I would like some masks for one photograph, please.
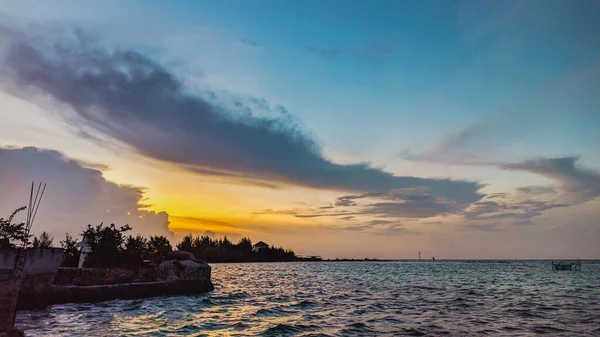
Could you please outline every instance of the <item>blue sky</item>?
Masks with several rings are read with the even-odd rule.
[[[44,1],[5,1],[0,11],[0,25],[27,32],[48,41],[71,35],[78,30],[93,37],[94,44],[116,50],[131,50],[161,65],[182,83],[186,92],[214,103],[229,112],[252,114],[247,123],[258,123],[285,115],[285,126],[292,119],[306,141],[318,144],[319,156],[332,163],[331,170],[351,169],[340,165],[369,162],[372,167],[399,177],[446,178],[480,183],[483,197],[465,209],[477,208],[492,192],[506,192],[519,199],[519,187],[556,185],[561,191],[549,199],[598,211],[596,193],[580,186],[599,184],[595,174],[600,168],[600,20],[599,1],[248,1]],[[41,111],[51,103],[27,96],[31,93],[8,83],[4,92],[5,106],[21,114],[0,113],[0,122],[13,126],[0,140],[0,146],[34,146],[58,151],[69,157],[112,167],[102,172],[110,182],[147,186],[149,197],[171,214],[189,216],[175,201],[160,196],[177,194],[154,183],[156,172],[139,165],[139,156],[189,170],[189,165],[236,171],[247,179],[265,179],[265,172],[300,189],[324,185],[296,167],[303,166],[292,160],[284,173],[280,168],[256,169],[257,157],[238,162],[173,158],[119,132],[80,121],[68,123]],[[240,190],[233,186],[216,185],[210,189],[216,195],[261,195],[262,209],[235,210],[238,223],[243,212],[258,214],[266,209],[291,208],[294,202],[315,203],[314,208],[343,195],[322,192],[271,192],[264,190]],[[118,156],[82,135],[73,125],[101,134],[103,141],[131,147],[128,156]],[[51,96],[77,111],[76,101],[62,100],[65,96],[46,90]],[[200,203],[214,205],[230,203],[205,197]],[[235,148],[235,156],[250,155],[247,149]],[[269,150],[255,152],[263,160],[268,159]],[[332,226],[314,219],[314,228]],[[202,129],[186,138],[198,141]],[[391,192],[382,197],[387,201],[399,197]],[[575,168],[569,167],[569,158],[576,156]],[[40,109],[22,105],[32,100]],[[53,134],[45,128],[59,130],[64,136]],[[172,140],[190,151],[181,139]],[[34,115],[31,130],[24,127]],[[271,156],[282,149],[273,146]],[[585,227],[600,236],[597,228]],[[29,83],[43,89],[44,83]],[[461,224],[466,221],[451,219],[452,223]],[[553,163],[551,158],[567,158]]]
[[[595,1],[580,1],[575,4],[562,1],[515,2],[349,1],[209,1],[168,3],[151,1],[94,3],[88,2],[58,2],[49,9],[37,9],[26,2],[8,3],[20,15],[31,16],[41,21],[72,22],[93,31],[136,44],[138,48],[155,48],[165,62],[199,63],[196,69],[208,78],[218,77],[218,87],[262,98],[273,104],[282,104],[305,124],[325,146],[355,156],[389,157],[406,147],[421,148],[484,117],[495,115],[507,120],[525,118],[536,130],[517,143],[522,156],[584,152],[589,156],[595,156],[590,144],[600,140],[593,126],[599,119],[597,91],[600,87],[597,76],[587,80],[568,80],[597,66],[600,53],[600,43],[594,32],[600,30],[600,25],[594,18],[600,7]],[[598,165],[598,158],[588,158]]]

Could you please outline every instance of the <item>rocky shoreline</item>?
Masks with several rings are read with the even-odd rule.
[[[128,283],[105,285],[81,286],[67,286],[53,285],[38,292],[20,293],[17,305],[17,310],[26,310],[39,309],[53,304],[76,303],[93,303],[107,301],[117,299],[135,299],[162,296],[166,296],[190,294],[199,294],[208,292],[213,290],[214,288],[210,280],[178,280],[174,281],[164,281],[150,282]]]
[[[38,309],[52,304],[75,303],[91,303],[119,299],[133,299],[160,296],[206,293],[214,289],[211,279],[211,268],[207,263],[191,260],[173,260],[163,262],[155,267],[135,270],[125,269],[59,268],[53,284],[22,289],[18,297],[17,310],[25,310]]]

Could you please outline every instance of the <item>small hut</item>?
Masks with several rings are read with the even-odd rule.
[[[258,252],[263,249],[268,248],[269,248],[269,245],[262,241],[259,241],[259,242],[253,245],[253,250],[254,252]]]

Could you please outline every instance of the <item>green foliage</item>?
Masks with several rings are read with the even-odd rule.
[[[53,236],[47,232],[43,231],[39,236],[40,237],[34,237],[33,243],[32,243],[34,248],[48,248],[52,247],[53,243]]]
[[[77,245],[76,247],[77,242],[67,233],[65,236],[65,240],[59,242],[62,248],[63,248],[63,252],[61,264],[62,267],[77,267],[78,265],[80,255]]]
[[[30,236],[27,231],[26,224],[22,223],[17,224],[13,223],[13,219],[16,214],[26,209],[26,207],[24,206],[17,209],[6,219],[0,217],[0,248],[15,248],[14,242],[20,242],[24,245],[28,244]]]

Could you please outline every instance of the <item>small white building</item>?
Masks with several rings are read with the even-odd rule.
[[[262,249],[269,248],[269,245],[262,241],[259,241],[259,242],[253,245],[253,250],[254,252],[258,252]]]
[[[80,253],[80,257],[78,265],[78,268],[82,268],[88,253],[91,252],[91,247],[87,244],[87,240],[85,237],[81,242],[77,243],[76,246],[81,248]]]

